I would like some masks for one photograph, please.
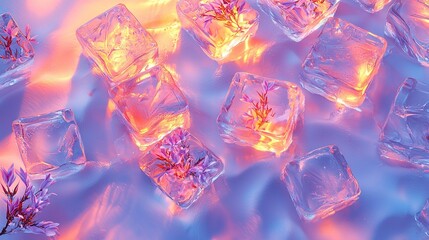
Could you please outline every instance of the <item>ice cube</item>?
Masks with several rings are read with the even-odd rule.
[[[28,67],[32,62],[34,55],[34,51],[29,38],[28,33],[23,33],[19,28],[12,16],[7,13],[0,15],[0,90],[17,83],[25,79],[25,75],[28,71]]]
[[[284,32],[288,37],[295,41],[300,41],[317,29],[327,21],[329,17],[334,15],[338,7],[340,0],[258,0],[258,3],[262,10],[268,14],[271,18]]]
[[[407,78],[399,89],[385,124],[380,135],[380,144],[379,149],[382,158],[387,161],[396,165],[416,167],[418,168],[429,169],[429,91],[429,85],[425,82],[410,78]]]
[[[83,49],[84,54],[88,56],[90,60],[96,64],[107,77],[108,82],[110,86],[115,86],[123,81],[136,76],[137,74],[150,68],[157,64],[158,50],[157,45],[152,37],[142,26],[133,14],[123,4],[119,4],[91,20],[79,28],[76,33],[78,39]]]
[[[80,170],[86,161],[84,150],[79,132],[73,113],[70,109],[65,109],[50,113],[32,117],[25,118],[21,118],[13,122],[13,129],[21,156],[27,171],[33,178],[43,178],[46,174],[50,174],[56,178],[64,177]]]
[[[387,44],[384,39],[341,19],[335,18],[331,18],[326,24],[318,40],[313,46],[305,60],[302,66],[301,78],[301,82],[304,88],[313,93],[321,95],[330,100],[354,108],[359,107],[365,99],[365,93],[374,76],[378,71],[381,61],[386,50]]]
[[[206,188],[216,180],[220,176],[223,171],[223,162],[197,139],[184,129],[178,128],[173,131],[151,147],[147,154],[139,160],[140,167],[145,174],[169,197],[178,205],[184,208],[191,206],[200,196]]]
[[[284,170],[284,179],[291,198],[301,219],[308,221],[315,221],[331,215],[338,211],[347,207],[354,203],[358,198],[361,192],[357,181],[353,175],[344,157],[336,146],[331,145],[314,150],[306,155],[287,164]]]
[[[250,146],[258,150],[274,152],[278,154],[288,149],[292,141],[293,132],[304,111],[304,97],[300,88],[296,85],[289,82],[276,80],[242,72],[243,73],[236,73],[231,84],[220,114],[217,120],[221,135],[226,142],[233,143],[245,146]]]
[[[141,73],[136,77],[122,83],[112,90],[111,95],[126,123],[136,144],[142,150],[161,139],[170,132],[176,128],[180,127],[187,128],[190,126],[190,121],[189,108],[186,99],[176,84],[170,73],[162,66],[156,66],[145,72]]]
[[[177,11],[183,27],[198,43],[204,52],[211,58],[215,60],[221,60],[227,57],[235,46],[242,42],[255,33],[258,27],[259,20],[259,16],[258,12],[251,8],[250,5],[243,0],[179,0],[177,6]]]
[[[387,16],[386,29],[385,28],[386,35],[391,36],[402,49],[406,53],[411,57],[419,62],[424,66],[429,67],[429,24],[428,20],[429,16],[429,2],[420,0],[398,0],[391,7]]]

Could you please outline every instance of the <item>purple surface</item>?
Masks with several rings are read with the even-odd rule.
[[[189,100],[192,118],[191,132],[225,162],[225,172],[190,209],[181,210],[155,187],[138,167],[135,150],[126,145],[125,128],[115,113],[102,81],[87,59],[81,55],[81,49],[75,36],[75,29],[119,2],[111,0],[102,1],[90,0],[17,0],[0,2],[0,12],[11,12],[22,29],[30,23],[39,43],[35,47],[35,59],[32,75],[26,88],[11,88],[7,94],[2,91],[0,102],[0,166],[22,165],[11,127],[11,122],[19,117],[31,116],[69,107],[75,112],[89,164],[79,173],[57,182],[52,188],[56,195],[41,217],[60,223],[60,239],[335,239],[423,239],[424,235],[414,220],[414,214],[420,210],[429,194],[429,180],[423,172],[389,166],[380,160],[376,150],[380,128],[384,122],[397,89],[407,76],[426,81],[429,70],[412,61],[388,38],[388,50],[378,73],[368,90],[368,99],[361,112],[351,110],[339,111],[335,105],[321,97],[305,91],[306,107],[303,126],[296,132],[294,142],[288,152],[278,160],[271,155],[248,148],[224,143],[218,133],[216,119],[233,75],[241,71],[298,83],[300,66],[321,30],[317,31],[298,44],[290,40],[270,21],[266,14],[261,13],[259,29],[256,36],[236,50],[246,52],[219,64],[207,57],[193,39],[181,29],[175,10],[175,1],[161,0],[123,1],[153,36],[160,46],[160,57],[178,79],[178,83]],[[280,178],[282,168],[292,155],[302,155],[311,150],[333,143],[340,148],[359,184],[362,194],[355,204],[324,220],[314,223],[304,223],[299,220],[286,188]],[[341,3],[335,16],[346,20],[383,37],[387,8],[376,14],[368,14],[353,1],[349,0]],[[44,236],[17,234],[4,239],[45,239]],[[255,1],[249,1],[252,6],[260,11]],[[1,203],[0,214],[4,214],[5,206]]]

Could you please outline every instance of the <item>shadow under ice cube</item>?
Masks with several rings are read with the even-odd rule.
[[[247,39],[250,36],[255,34],[257,30],[259,21],[259,16],[258,12],[251,8],[249,4],[242,0],[179,0],[177,4],[177,11],[183,27],[198,43],[204,52],[211,58],[215,60],[221,60],[227,57],[235,46]]]
[[[362,7],[362,8],[368,12],[373,13],[377,12],[383,9],[387,4],[391,2],[391,0],[356,0]]]
[[[247,73],[236,73],[232,81],[224,103],[217,121],[222,136],[225,141],[229,143],[233,143],[244,146],[249,146],[262,151],[270,151],[279,154],[287,149],[291,145],[294,130],[301,119],[304,108],[305,100],[300,87],[292,83],[258,76]]]
[[[21,118],[13,122],[13,129],[21,156],[27,171],[33,178],[43,178],[45,174],[50,174],[55,178],[64,177],[78,171],[83,167],[86,160],[81,139],[77,125],[72,110],[66,109],[51,113],[27,118]]]
[[[135,76],[140,72],[149,69],[157,64],[158,50],[157,45],[152,37],[142,26],[133,14],[122,4],[118,4],[90,21],[79,28],[76,32],[77,37],[83,49],[84,54],[88,56],[101,70],[107,77],[108,82],[111,87],[115,86],[121,82]]]
[[[317,29],[326,22],[328,18],[334,15],[338,7],[340,0],[300,0],[296,1],[284,0],[258,0],[258,3],[262,10],[268,14],[271,18],[284,32],[288,37],[295,41],[300,41]]]
[[[186,208],[193,204],[200,196],[205,188],[211,184],[222,174],[224,166],[222,161],[213,153],[208,149],[197,139],[184,129],[178,128],[166,136],[160,141],[151,147],[148,153],[140,159],[139,163],[142,170],[161,190],[179,206]]]
[[[301,78],[301,82],[304,88],[313,93],[321,95],[330,100],[354,108],[359,107],[365,99],[365,93],[374,76],[378,71],[381,61],[386,50],[387,44],[384,39],[343,20],[336,18],[331,18],[326,24],[318,40],[311,49],[302,66]]]
[[[112,94],[113,100],[116,104],[128,127],[135,142],[141,150],[161,139],[173,130],[179,127],[188,128],[190,124],[189,108],[185,97],[181,91],[176,85],[174,80],[169,72],[163,66],[157,66],[145,72],[141,73],[136,77],[122,83],[112,90]]]
[[[391,7],[387,16],[386,29],[385,28],[386,35],[391,36],[402,49],[406,53],[411,57],[415,59],[424,66],[429,67],[429,24],[428,20],[429,16],[429,2],[421,0],[398,0]]]
[[[409,78],[401,86],[397,94],[385,124],[380,135],[380,143],[379,150],[382,158],[387,161],[396,165],[429,169],[429,91],[429,84]]]
[[[427,200],[423,208],[415,215],[415,219],[417,223],[418,226],[424,231],[427,236],[429,236],[429,200]]]
[[[28,38],[23,34],[10,14],[6,13],[0,15],[0,90],[24,80],[27,72],[29,64],[31,64],[34,56],[34,50]]]
[[[353,204],[358,198],[361,192],[359,186],[342,154],[336,146],[327,146],[315,150],[302,157],[287,164],[284,170],[284,179],[291,198],[301,219],[308,221],[313,221],[321,219],[333,214],[338,211]]]

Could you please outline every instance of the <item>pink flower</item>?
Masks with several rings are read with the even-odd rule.
[[[4,32],[8,35],[13,38],[16,37],[19,31],[19,30],[15,25],[13,21],[14,20],[9,20],[9,21],[5,29],[4,28]]]

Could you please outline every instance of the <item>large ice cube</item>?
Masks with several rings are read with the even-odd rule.
[[[287,188],[298,214],[303,220],[310,221],[318,220],[326,217],[354,203],[358,198],[361,192],[359,186],[342,154],[336,146],[327,146],[315,150],[302,157],[287,164],[284,170],[284,177]]]
[[[43,178],[47,173],[57,178],[64,177],[81,169],[86,160],[80,135],[73,113],[70,109],[65,109],[47,114],[25,118],[21,118],[13,122],[13,129],[21,156],[27,171],[33,178]]]
[[[340,0],[258,0],[258,3],[263,11],[267,13],[271,18],[284,32],[288,37],[295,41],[300,41],[317,29],[326,22],[328,18],[334,15],[339,4]]]
[[[177,6],[177,11],[183,27],[198,43],[204,52],[211,58],[217,60],[221,60],[228,56],[234,47],[247,38],[255,33],[258,27],[259,20],[259,16],[258,12],[251,8],[250,5],[243,0],[179,0]]]
[[[286,150],[292,142],[293,132],[304,110],[304,97],[300,88],[296,85],[292,83],[263,77],[247,73],[236,73],[231,83],[227,96],[217,120],[220,131],[224,140],[229,143],[234,143],[245,146],[250,146],[258,150],[274,152],[278,154]]]
[[[429,169],[429,89],[429,85],[425,82],[409,78],[401,86],[397,94],[385,124],[380,135],[380,144],[379,149],[382,158],[394,164]]]
[[[203,190],[216,180],[223,171],[223,162],[197,139],[184,129],[178,128],[151,147],[148,153],[140,159],[140,166],[143,172],[150,177],[153,182],[169,197],[178,205],[184,208],[188,207],[198,199],[203,192]]]
[[[186,99],[176,84],[170,73],[162,66],[156,66],[145,72],[141,73],[136,77],[122,83],[112,90],[112,95],[113,99],[131,132],[132,137],[141,150],[159,140],[174,129],[179,127],[188,128],[190,124],[189,108]]]
[[[386,34],[392,37],[403,50],[403,51],[426,67],[429,67],[429,24],[428,20],[429,16],[429,2],[422,0],[398,0],[391,7],[387,16],[386,28],[385,30]]]
[[[313,46],[305,60],[302,66],[303,70],[301,73],[301,82],[304,88],[313,93],[319,94],[332,101],[354,108],[359,107],[365,99],[365,93],[374,76],[378,71],[381,61],[386,50],[387,44],[384,39],[341,19],[335,18],[331,18],[326,24],[318,40]]]
[[[34,55],[34,51],[29,38],[28,33],[24,33],[20,30],[15,21],[10,14],[6,13],[0,15],[0,90],[15,84],[20,81],[25,79],[24,76],[28,66],[32,62]]]
[[[122,4],[118,4],[85,24],[78,29],[76,33],[78,39],[83,49],[84,54],[88,56],[102,71],[108,78],[108,82],[111,86],[115,86],[121,82],[135,76],[140,72],[149,69],[157,64],[158,51],[157,44],[151,36],[142,26],[132,13]]]

